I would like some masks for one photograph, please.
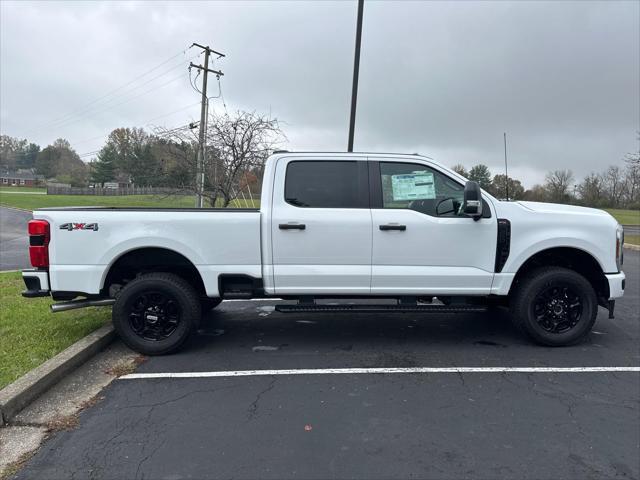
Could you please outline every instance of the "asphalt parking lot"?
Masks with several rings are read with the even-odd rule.
[[[0,271],[5,270],[12,270],[26,268],[30,267],[28,252],[28,246],[29,242],[27,232],[27,223],[32,217],[32,213],[8,208],[0,207]]]
[[[81,414],[79,428],[52,435],[16,478],[489,478],[640,478],[640,372],[528,372],[488,372],[278,375],[213,378],[170,378],[117,380],[105,390],[101,401]],[[609,320],[602,309],[589,341],[578,346],[552,349],[533,345],[512,328],[505,312],[431,317],[411,314],[286,314],[273,312],[269,302],[226,302],[212,312],[198,336],[178,355],[151,358],[137,369],[139,373],[199,372],[277,369],[369,367],[631,367],[640,365],[640,253],[626,250],[627,295],[617,305],[616,320]]]

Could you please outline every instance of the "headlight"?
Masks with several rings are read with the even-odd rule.
[[[619,272],[623,263],[623,253],[624,235],[624,231],[622,225],[618,225],[616,232],[616,265]]]

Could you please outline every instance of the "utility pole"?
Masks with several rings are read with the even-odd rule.
[[[202,96],[201,111],[201,116],[199,128],[199,146],[197,154],[196,183],[196,197],[195,208],[203,208],[203,198],[205,173],[204,169],[205,161],[205,140],[207,120],[208,105],[207,88],[208,73],[213,73],[219,77],[225,75],[220,71],[213,70],[208,68],[209,64],[209,58],[211,53],[216,54],[218,58],[225,57],[225,55],[210,48],[194,42],[192,45],[201,48],[205,53],[204,66],[191,63],[189,68],[195,68],[203,72]]]
[[[358,0],[355,53],[354,62],[354,67],[352,88],[351,107],[348,143],[348,152],[353,152],[354,135],[358,85],[359,75],[360,53],[361,47],[362,25],[364,0]]]
[[[504,150],[505,172],[505,181],[506,199],[508,202],[509,198],[509,182],[507,166],[507,140],[506,131],[504,134]]]

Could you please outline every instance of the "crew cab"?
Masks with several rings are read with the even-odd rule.
[[[425,156],[369,153],[310,153],[276,152],[265,163],[260,209],[190,209],[83,207],[45,208],[35,211],[29,224],[31,269],[23,271],[27,297],[48,296],[59,302],[51,306],[56,311],[93,305],[111,305],[114,326],[125,343],[144,354],[164,354],[178,349],[199,324],[202,313],[226,299],[269,297],[294,300],[276,307],[281,312],[342,311],[450,313],[482,311],[497,305],[510,306],[515,324],[538,343],[555,346],[573,344],[584,338],[594,325],[599,305],[607,308],[612,319],[615,300],[623,295],[626,277],[622,271],[623,228],[605,211],[574,206],[517,201],[499,201],[474,183]]]

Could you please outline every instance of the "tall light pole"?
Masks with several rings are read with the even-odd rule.
[[[351,103],[351,107],[348,142],[348,152],[353,152],[354,133],[356,112],[357,98],[359,71],[361,44],[362,28],[363,12],[364,0],[358,0],[357,22],[354,65]]]
[[[509,181],[507,163],[507,136],[505,131],[504,136],[504,151],[505,173],[505,183],[506,199],[508,202],[509,198]]]

